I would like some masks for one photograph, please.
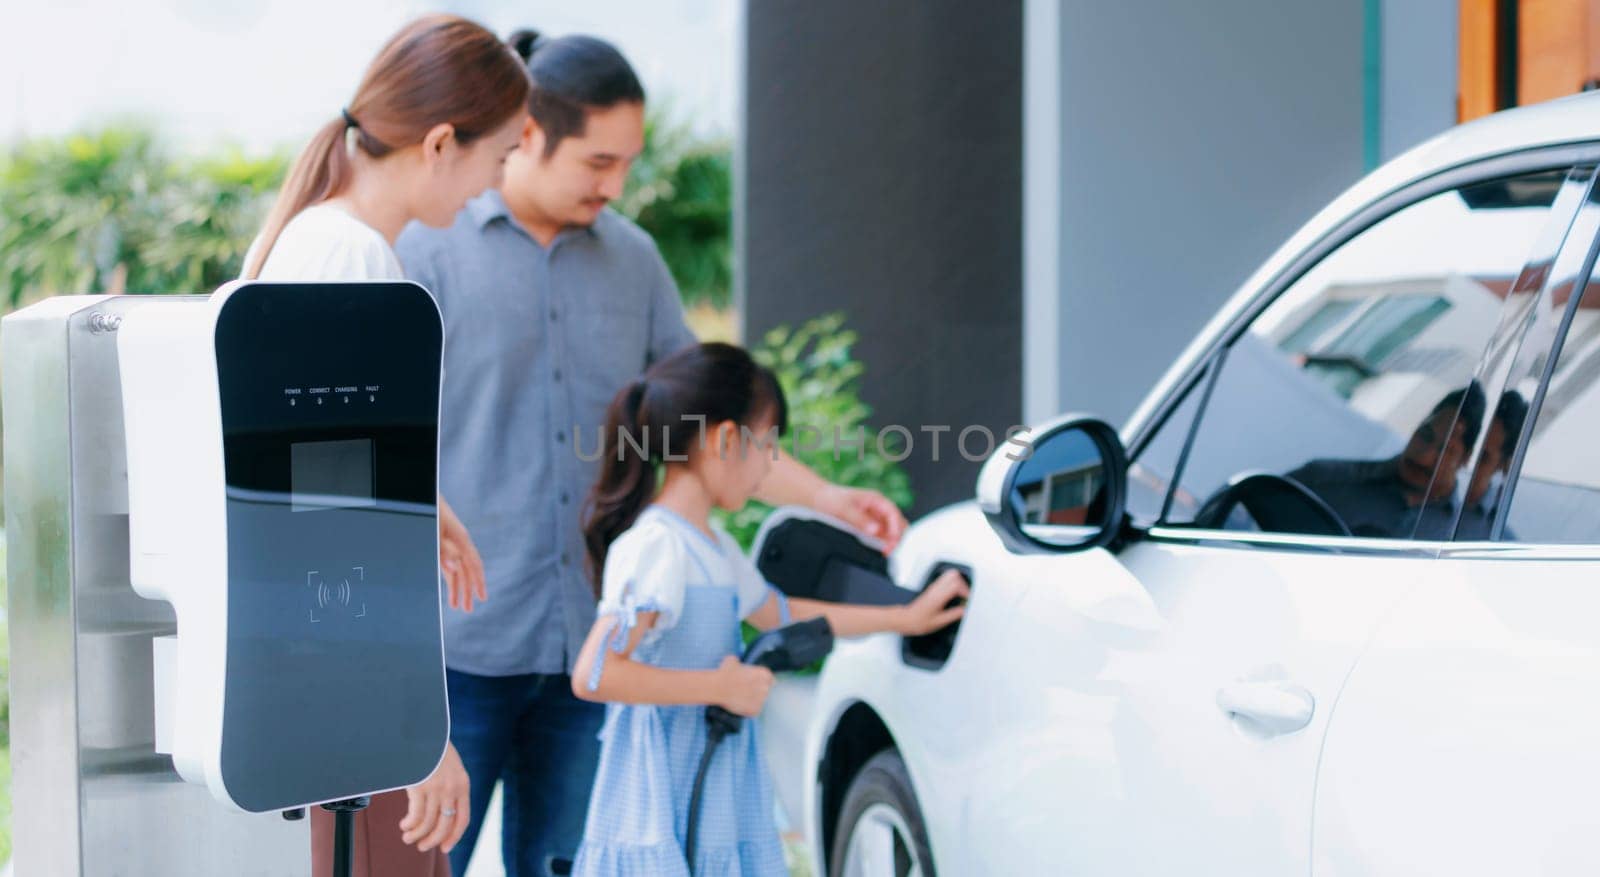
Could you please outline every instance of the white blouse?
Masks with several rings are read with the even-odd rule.
[[[381,233],[337,205],[322,203],[305,208],[287,223],[269,253],[258,278],[264,281],[317,281],[404,280],[405,274],[398,256]],[[262,242],[257,238],[246,255],[245,264],[249,265]]]
[[[658,617],[647,640],[677,624],[684,602],[685,589],[692,586],[729,587],[737,590],[739,617],[746,618],[758,610],[774,592],[731,536],[713,524],[716,540],[671,510],[653,504],[642,511],[635,524],[617,538],[609,548],[602,577],[602,594],[597,613],[602,616],[611,613],[627,616],[646,611],[658,612]]]

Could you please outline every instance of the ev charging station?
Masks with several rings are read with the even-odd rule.
[[[279,875],[310,872],[307,823],[285,820],[279,812],[411,785],[438,764],[448,738],[437,558],[437,438],[442,332],[437,308],[424,289],[409,283],[241,283],[208,297],[94,296],[50,298],[0,322],[11,650],[15,868],[18,875]]]

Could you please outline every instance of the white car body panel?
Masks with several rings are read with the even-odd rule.
[[[1600,556],[1591,548],[1528,551],[1542,558],[1464,551],[1431,564],[1428,580],[1405,600],[1364,655],[1340,700],[1326,742],[1316,801],[1314,857],[1316,875],[1509,874],[1600,874],[1600,799],[1600,609]]]
[[[1050,574],[1029,583],[1008,627],[1007,647],[1022,670],[992,680],[1007,707],[992,763],[972,772],[973,819],[960,834],[981,857],[950,873],[1036,873],[1169,874],[1189,872],[1200,861],[1214,874],[1286,874],[1306,872],[1315,774],[1322,736],[1337,692],[1381,617],[1401,594],[1406,576],[1421,576],[1428,560],[1206,548],[1149,541],[1129,547],[1115,557],[1101,549],[1057,558]],[[1224,692],[1243,693],[1264,686],[1307,692],[1314,703],[1308,726],[1270,737],[1224,711],[1218,700]],[[1142,617],[1098,620],[1078,606],[1077,584],[1092,576],[1117,582],[1113,587],[1150,597]]]

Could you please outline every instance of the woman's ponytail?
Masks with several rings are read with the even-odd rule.
[[[654,494],[657,478],[657,462],[649,447],[649,418],[645,406],[648,383],[643,379],[635,381],[614,398],[608,409],[601,440],[602,456],[601,473],[586,502],[583,532],[589,568],[596,596],[600,595],[602,572],[610,544],[632,525]]]
[[[351,176],[351,163],[346,144],[347,121],[342,116],[329,122],[319,129],[294,163],[267,218],[258,242],[243,273],[243,279],[252,280],[258,278],[270,252],[288,222],[304,209],[341,191],[348,183]]]

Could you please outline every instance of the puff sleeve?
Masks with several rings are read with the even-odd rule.
[[[616,539],[609,548],[602,576],[602,593],[596,617],[610,620],[612,627],[603,642],[587,684],[592,692],[598,688],[607,651],[621,652],[626,649],[640,613],[653,612],[658,617],[642,644],[650,642],[675,625],[681,615],[689,570],[685,546],[680,535],[662,522],[648,519],[639,522]]]

